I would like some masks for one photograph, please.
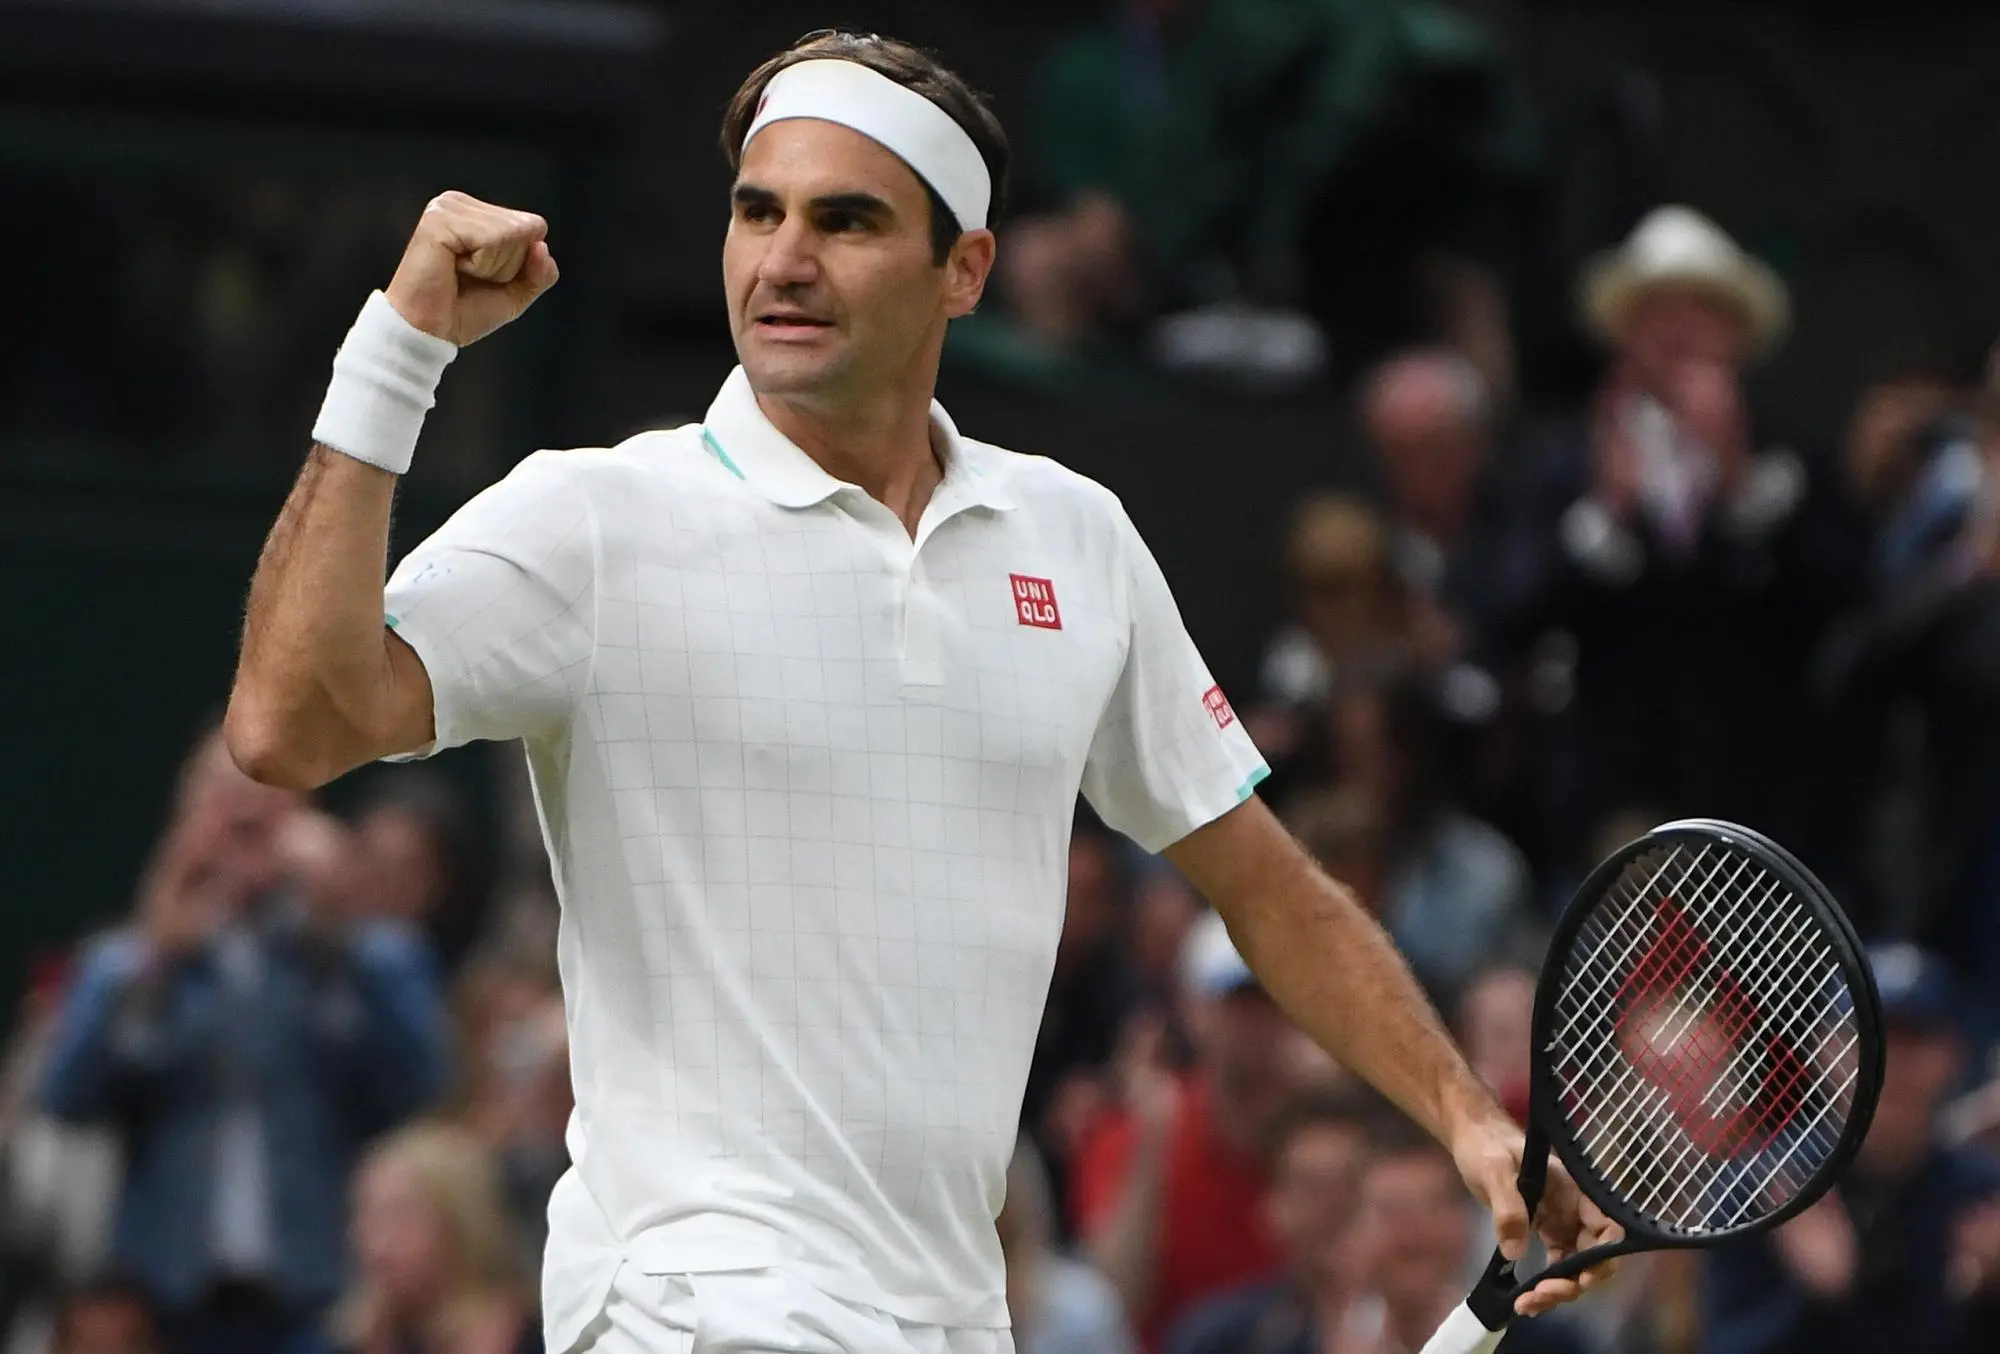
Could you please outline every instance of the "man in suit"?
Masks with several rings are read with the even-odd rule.
[[[218,735],[204,737],[183,770],[171,819],[143,885],[136,918],[89,949],[69,997],[41,1091],[47,1109],[67,1120],[110,1124],[120,1131],[128,1165],[115,1223],[112,1263],[138,1279],[162,1308],[174,1348],[193,1354],[280,1351],[342,1287],[346,1179],[361,1143],[421,1109],[441,1089],[446,1073],[445,1022],[426,955],[410,933],[379,925],[351,929],[343,923],[354,878],[347,829],[287,792],[259,785],[235,770]]]

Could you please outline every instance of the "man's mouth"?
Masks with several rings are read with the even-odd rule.
[[[793,330],[805,330],[831,328],[831,322],[803,315],[779,314],[766,314],[756,317],[756,323],[760,326],[774,329]]]

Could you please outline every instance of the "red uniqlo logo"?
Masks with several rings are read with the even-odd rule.
[[[1211,715],[1219,729],[1225,729],[1235,722],[1233,710],[1219,685],[1213,685],[1203,694],[1202,703]]]
[[[1020,625],[1060,630],[1062,626],[1060,614],[1052,584],[1049,580],[1010,573],[1014,604]]]

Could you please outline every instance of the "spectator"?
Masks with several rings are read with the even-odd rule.
[[[137,1283],[114,1277],[103,1277],[80,1286],[66,1295],[57,1309],[48,1354],[160,1354],[162,1347],[155,1310],[145,1290]]]
[[[1358,1178],[1366,1149],[1370,1116],[1381,1113],[1378,1103],[1353,1085],[1310,1090],[1289,1106],[1273,1135],[1266,1213],[1285,1255],[1285,1279],[1223,1294],[1197,1307],[1175,1327],[1167,1343],[1168,1354],[1312,1354],[1345,1347],[1361,1293],[1354,1234]]]
[[[1295,508],[1286,544],[1285,563],[1294,620],[1267,644],[1260,667],[1258,704],[1248,717],[1248,727],[1276,773],[1265,792],[1280,801],[1289,788],[1288,761],[1302,756],[1310,769],[1312,716],[1341,685],[1363,683],[1406,664],[1410,657],[1409,599],[1395,568],[1387,526],[1372,507],[1345,495],[1315,493]]]
[[[1027,152],[1049,209],[1014,223],[996,279],[1029,351],[1073,354],[1093,340],[1129,334],[1160,312],[1241,300],[1279,301],[1294,265],[1311,177],[1352,138],[1394,67],[1397,35],[1390,6],[1277,5],[1265,0],[1121,0],[1114,13],[1071,34],[1048,55],[1039,71]]]
[[[1008,1169],[1006,1201],[995,1223],[1006,1260],[1007,1299],[1016,1354],[1133,1354],[1137,1346],[1116,1293],[1098,1270],[1061,1254],[1054,1248],[1053,1211],[1048,1174],[1030,1139],[1022,1138]]]
[[[1178,960],[1189,934],[1207,909],[1206,902],[1184,875],[1161,856],[1141,864],[1133,893],[1133,923],[1130,929],[1129,957],[1144,1000],[1171,1006],[1178,984]]]
[[[1385,893],[1391,868],[1387,812],[1378,797],[1356,783],[1347,782],[1296,798],[1283,817],[1288,828],[1326,872],[1349,886],[1363,905],[1379,919],[1383,915]]]
[[[533,1354],[543,1348],[530,1303],[523,1291],[493,1159],[466,1130],[438,1124],[418,1124],[400,1130],[371,1149],[355,1176],[352,1233],[356,1285],[334,1314],[333,1325],[339,1354]]]
[[[1538,980],[1538,970],[1525,964],[1499,958],[1474,971],[1460,989],[1456,1006],[1457,1035],[1469,1065],[1514,1118],[1525,1125],[1529,1108],[1533,1010]]]
[[[1332,349],[1339,379],[1389,346],[1427,335],[1462,343],[1502,386],[1511,386],[1513,362],[1506,287],[1540,150],[1523,85],[1488,28],[1457,10],[1416,0],[1353,4],[1275,0],[1122,0],[1111,15],[1068,36],[1041,65],[1028,150],[1049,208],[1012,226],[996,279],[1018,333],[1011,349],[986,341],[992,356],[1007,351],[1024,375],[1168,315],[1153,331],[1153,351],[1170,365],[1259,381],[1296,379],[1322,371]]]
[[[423,930],[447,973],[454,970],[479,935],[486,920],[487,872],[482,868],[471,817],[452,787],[426,770],[406,767],[387,778],[385,788],[362,807],[355,824],[371,877],[370,900],[376,916]]]
[[[1395,563],[1413,598],[1421,604],[1415,637],[1433,666],[1443,667],[1463,654],[1474,637],[1488,628],[1495,605],[1497,541],[1491,538],[1493,516],[1486,501],[1493,439],[1493,407],[1484,379],[1467,358],[1445,349],[1416,349],[1397,354],[1373,370],[1363,383],[1360,406],[1363,436],[1380,470],[1387,494]]]
[[[505,1207],[524,1263],[540,1256],[547,1237],[547,1204],[556,1183],[570,1163],[564,1136],[573,1101],[561,991],[543,965],[492,954],[473,958],[461,970],[453,994],[459,1047],[463,1052],[461,1083],[453,1120],[476,1135],[494,1157]]]
[[[1529,736],[1502,698],[1517,665],[1493,641],[1510,570],[1518,570],[1517,551],[1508,549],[1493,461],[1495,410],[1486,380],[1468,358],[1448,349],[1414,349],[1395,355],[1373,370],[1363,382],[1359,401],[1362,432],[1383,480],[1395,567],[1408,597],[1408,628],[1415,665],[1435,683],[1436,699],[1450,729],[1443,753],[1454,796],[1482,816],[1515,827],[1521,798],[1518,785],[1530,756],[1520,746]]]
[[[0,1350],[43,1349],[58,1296],[101,1271],[121,1172],[116,1136],[106,1127],[69,1125],[44,1112],[34,1100],[54,1047],[70,968],[67,959],[45,958],[35,963],[12,1040],[0,1060]]]
[[[1984,1054],[2000,1032],[2000,890],[2000,650],[1991,639],[2000,623],[2000,554],[1993,547],[2000,495],[2000,386],[1983,394],[1975,421],[1962,418],[1940,375],[1920,384],[1912,378],[1866,395],[1852,441],[1878,529],[1870,600],[1829,647],[1824,672],[1851,763],[1838,781],[1837,822],[1861,845],[1850,889],[1864,924],[1876,934],[1904,935],[1951,960],[1970,999],[1965,1013],[1974,1054]],[[1889,414],[1868,412],[1896,398]]]
[[[1085,805],[1079,806],[1069,848],[1067,900],[1050,986],[1023,1103],[1023,1124],[1042,1155],[1060,1171],[1068,1165],[1079,1125],[1104,1101],[1103,1076],[1138,994],[1127,942],[1131,905],[1131,883],[1124,839],[1107,829]]]
[[[1893,356],[1858,395],[1848,424],[1844,466],[1855,497],[1875,521],[1878,534],[1872,571],[1879,582],[1891,584],[1909,579],[1935,561],[1937,548],[1955,539],[1965,525],[1981,479],[1976,431],[1967,413],[1966,389],[1949,355],[1921,350]]]
[[[1182,956],[1183,1001],[1196,1055],[1192,1073],[1178,1076],[1165,1059],[1165,1022],[1151,1012],[1135,1017],[1116,1059],[1120,1102],[1086,1132],[1073,1173],[1072,1199],[1085,1252],[1112,1281],[1148,1347],[1155,1349],[1171,1324],[1198,1302],[1225,1288],[1276,1274],[1283,1260],[1262,1212],[1264,1144],[1280,1110],[1300,1087],[1332,1066],[1256,984],[1219,918],[1211,913],[1194,929]]]
[[[1973,1152],[1943,1147],[1937,1139],[1937,1114],[1962,1071],[1963,1041],[1955,1028],[1956,1000],[1947,970],[1937,958],[1911,946],[1875,948],[1870,954],[1888,1026],[1885,1083],[1869,1133],[1849,1171],[1830,1195],[1782,1228],[1712,1252],[1706,1270],[1706,1354],[1843,1354],[1894,1349],[1900,1354],[1967,1354],[1992,1347],[1992,1332],[2000,1318],[2000,1163]]]
[[[1501,833],[1455,806],[1444,787],[1444,721],[1433,687],[1414,673],[1340,693],[1329,708],[1336,782],[1358,801],[1352,809],[1316,796],[1294,805],[1287,815],[1310,849],[1316,837],[1322,850],[1336,850],[1342,814],[1377,834],[1362,868],[1363,896],[1374,896],[1379,916],[1421,980],[1435,994],[1450,994],[1490,957],[1523,940],[1533,929],[1533,890],[1525,859]]]
[[[342,1285],[341,1220],[347,1175],[362,1141],[412,1114],[440,1089],[444,1076],[443,1024],[424,958],[399,934],[347,929],[353,898],[352,842],[339,825],[237,772],[216,733],[202,738],[181,776],[171,821],[147,873],[134,922],[89,949],[67,1004],[41,1090],[45,1106],[67,1120],[111,1124],[121,1136],[129,1168],[117,1209],[111,1261],[142,1283],[160,1306],[171,1345],[185,1354],[279,1349],[309,1323]]]
[[[1358,1269],[1375,1302],[1355,1323],[1365,1333],[1350,1347],[1373,1354],[1420,1350],[1451,1310],[1464,1301],[1468,1283],[1466,1265],[1475,1243],[1475,1212],[1448,1151],[1416,1126],[1396,1115],[1381,1121],[1372,1137],[1359,1185]],[[1506,1354],[1577,1354],[1581,1344],[1560,1317],[1517,1319],[1499,1347]]]
[[[1704,217],[1684,207],[1667,207],[1648,216],[1622,247],[1590,266],[1583,289],[1585,317],[1613,352],[1588,425],[1571,429],[1537,491],[1545,500],[1530,531],[1541,561],[1524,573],[1518,622],[1530,633],[1559,630],[1574,639],[1576,785],[1569,792],[1564,837],[1572,853],[1605,815],[1643,804],[1673,816],[1697,813],[1743,821],[1794,843],[1807,838],[1811,786],[1821,764],[1800,697],[1807,655],[1846,596],[1851,541],[1830,530],[1824,491],[1804,458],[1753,425],[1741,385],[1746,366],[1775,347],[1787,324],[1788,298],[1777,277]]]

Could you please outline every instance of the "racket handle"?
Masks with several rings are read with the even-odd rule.
[[[1459,1304],[1446,1318],[1419,1354],[1492,1354],[1505,1334],[1504,1330],[1489,1330],[1468,1305]]]

